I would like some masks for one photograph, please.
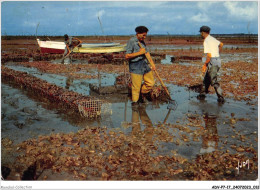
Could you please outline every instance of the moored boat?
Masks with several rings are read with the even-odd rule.
[[[126,45],[117,45],[119,46],[103,47],[94,47],[90,48],[76,47],[73,49],[73,52],[78,53],[109,53],[120,52],[125,51],[125,49]]]
[[[43,53],[48,53],[59,54],[63,54],[65,50],[65,46],[66,46],[64,42],[52,41],[44,41],[37,39],[37,42],[40,48],[42,54]]]
[[[83,48],[90,48],[95,47],[93,48],[98,47],[111,47],[120,46],[120,43],[110,42],[112,43],[82,43],[81,46]]]
[[[78,53],[109,53],[125,51],[125,49],[126,45],[121,45],[120,43],[116,43],[112,42],[113,43],[82,43],[80,46],[73,49],[73,52]],[[40,48],[42,53],[48,53],[59,54],[63,54],[65,50],[65,46],[66,46],[64,42],[52,41],[45,41],[38,39],[37,38],[37,42]]]

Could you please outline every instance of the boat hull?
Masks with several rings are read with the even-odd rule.
[[[41,53],[48,53],[59,54],[63,54],[65,50],[65,49],[66,46],[64,42],[48,41],[42,41],[38,39],[37,38],[37,42],[41,50]]]
[[[121,46],[110,47],[90,48],[85,48],[77,47],[73,49],[73,52],[78,53],[112,53],[125,51],[125,47],[127,46],[123,45],[119,45]]]
[[[76,53],[107,53],[120,52],[125,51],[125,49],[126,45],[122,45],[119,43],[110,43],[90,44],[84,43],[80,46],[82,47],[77,47],[73,49],[73,52]],[[63,54],[66,46],[64,42],[48,41],[42,41],[38,39],[37,40],[38,44],[41,50],[41,53],[59,54]]]
[[[99,44],[95,43],[82,43],[81,46],[83,48],[90,48],[105,47],[113,47],[120,46],[120,43],[116,43],[112,42],[114,43],[97,43]]]
[[[57,54],[64,54],[64,51],[66,50],[62,49],[58,49],[48,48],[40,47],[41,51],[41,53]]]

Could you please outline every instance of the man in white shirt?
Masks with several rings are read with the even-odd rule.
[[[210,35],[210,28],[207,26],[202,26],[199,31],[201,35],[204,40],[203,47],[204,45],[204,54],[206,54],[206,60],[204,64],[202,69],[203,73],[206,73],[203,82],[203,88],[200,94],[199,96],[198,94],[198,99],[205,99],[206,95],[207,92],[208,94],[208,89],[210,85],[213,86],[218,97],[218,102],[223,103],[224,103],[224,98],[222,95],[222,90],[218,81],[217,78],[218,73],[221,66],[221,61],[219,53],[222,49],[223,45],[223,43],[219,41]]]

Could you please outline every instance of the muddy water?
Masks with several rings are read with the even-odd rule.
[[[78,129],[70,124],[60,116],[57,110],[52,110],[44,108],[45,106],[43,103],[35,101],[32,99],[27,97],[26,92],[19,89],[13,88],[5,84],[1,84],[1,89],[2,93],[1,98],[1,105],[2,115],[1,126],[2,138],[8,138],[12,140],[16,144],[26,140],[29,138],[35,138],[42,134],[49,134],[55,132],[62,132],[75,131]]]
[[[257,54],[256,54],[241,53],[237,54],[227,54],[221,55],[222,62],[225,63],[229,62],[230,60],[240,62],[238,61],[245,60],[249,63],[252,63],[253,61],[253,59],[257,59]]]
[[[202,134],[196,141],[166,142],[160,142],[160,148],[157,153],[164,155],[170,155],[172,151],[176,151],[180,155],[189,159],[195,158],[197,155],[216,150],[229,150],[232,154],[237,152],[229,146],[235,145],[238,146],[251,146],[257,150],[257,128],[258,124],[257,113],[258,113],[257,100],[251,102],[237,101],[227,98],[225,104],[218,104],[216,95],[208,95],[205,101],[200,101],[196,99],[197,93],[190,91],[186,88],[173,85],[168,85],[172,98],[176,101],[178,105],[176,110],[167,110],[168,102],[156,102],[145,104],[136,112],[132,110],[131,103],[127,95],[122,95],[118,96],[112,95],[100,96],[94,93],[89,90],[88,84],[93,83],[98,84],[98,79],[90,79],[71,80],[64,76],[42,73],[33,68],[26,68],[9,63],[5,66],[20,71],[25,71],[35,76],[54,84],[85,95],[97,96],[111,103],[109,108],[110,112],[95,120],[89,120],[79,121],[78,118],[72,118],[54,106],[45,103],[30,95],[26,91],[12,87],[7,84],[2,84],[1,88],[2,92],[1,96],[2,124],[2,138],[8,138],[12,140],[14,145],[30,138],[36,138],[41,135],[64,132],[64,133],[75,132],[83,127],[90,126],[98,126],[102,127],[106,126],[109,130],[116,131],[121,131],[127,134],[132,133],[132,121],[137,119],[135,113],[139,113],[139,122],[143,131],[147,125],[169,127],[169,131],[177,138],[181,138],[180,133],[184,129],[189,128],[189,135],[196,131],[196,125],[190,124],[192,120],[197,120],[201,122],[202,127],[208,129],[208,134],[218,136],[217,141],[208,142],[205,146],[205,139]],[[106,73],[102,73],[101,85],[112,85],[115,80],[115,75]],[[8,163],[10,158],[5,157],[1,160],[3,164]],[[173,129],[172,125],[183,126],[183,129]],[[241,141],[241,135],[247,140]]]
[[[239,53],[233,54],[235,53],[222,53],[221,56],[221,60],[223,64],[228,63],[230,60],[240,62],[238,61],[245,60],[249,63],[252,63],[253,59],[257,59],[257,54]],[[198,50],[203,48],[203,46],[201,45],[189,45],[191,46],[183,45],[160,45],[152,46],[153,45],[149,46],[150,50],[150,51],[154,51],[177,50],[182,50],[180,49],[187,50],[194,49]],[[257,48],[257,46],[255,45],[241,44],[237,44],[239,45],[225,45],[225,49],[231,49],[250,48]],[[171,57],[175,57],[171,55],[166,55],[165,59],[163,59],[161,60],[161,64],[172,64]],[[188,62],[179,62],[179,64],[186,65],[193,65],[192,63]]]

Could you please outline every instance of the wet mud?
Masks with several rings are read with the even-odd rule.
[[[199,60],[185,60],[184,64],[179,60],[175,62],[170,61],[173,53],[161,58],[161,63],[157,64],[158,72],[165,82],[173,99],[177,102],[177,110],[169,110],[167,101],[154,100],[136,107],[132,108],[130,98],[127,94],[118,93],[104,94],[91,90],[91,85],[105,89],[117,83],[122,84],[128,70],[127,65],[107,63],[101,67],[96,64],[90,64],[75,58],[72,64],[64,65],[59,64],[59,58],[47,61],[8,61],[3,64],[6,68],[26,73],[61,88],[69,90],[81,95],[93,97],[107,102],[100,117],[93,119],[82,118],[70,113],[71,109],[63,107],[32,91],[2,80],[1,89],[1,153],[2,175],[7,180],[254,180],[258,178],[258,114],[257,91],[257,78],[246,73],[255,71],[257,76],[257,54],[252,48],[242,49],[231,49],[232,43],[228,51],[238,51],[249,56],[242,56],[239,63],[233,61],[229,53],[223,52],[223,68],[221,76],[226,101],[223,105],[218,103],[216,95],[211,91],[203,102],[197,99],[198,92],[187,87],[200,83],[196,73],[200,68]],[[240,162],[247,162],[248,166],[237,168]],[[229,90],[232,85],[236,85],[240,87]],[[150,44],[155,47],[161,45],[157,44]]]

